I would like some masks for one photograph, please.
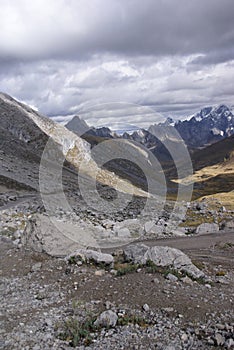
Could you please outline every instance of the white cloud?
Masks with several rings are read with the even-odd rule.
[[[171,115],[181,117],[189,115],[204,106],[222,103],[233,104],[234,48],[234,40],[232,11],[234,4],[233,0],[203,0],[172,0],[160,1],[148,0],[144,1],[118,0],[43,0],[1,0],[0,45],[0,89],[36,107],[44,114],[52,116],[60,116],[57,120],[67,119],[70,115],[79,113],[90,106],[111,102],[149,106],[166,116]],[[140,108],[135,108],[133,113],[129,113],[129,108],[123,108],[111,115],[107,110],[99,111],[86,113],[86,119],[93,125],[113,125],[117,122],[145,125],[155,122],[153,115],[145,110],[142,115]]]
[[[148,66],[137,66],[134,60],[122,61],[116,56],[101,56],[87,62],[62,61],[37,64],[30,64],[21,65],[20,74],[6,75],[0,82],[0,90],[4,90],[16,97],[23,100],[32,105],[36,106],[42,113],[56,116],[79,114],[95,105],[114,102],[129,105],[134,104],[146,106],[152,106],[154,111],[163,112],[165,117],[172,114],[182,117],[186,114],[194,111],[205,105],[218,104],[222,102],[232,104],[234,64],[230,63],[208,66],[202,70],[188,70],[189,66],[185,64],[185,58],[178,59],[170,58],[148,62]],[[140,113],[140,109],[135,109],[131,116],[127,112],[116,113],[112,116],[108,115],[103,115],[103,111],[95,111],[96,114],[86,113],[85,118],[93,125],[113,124],[117,121],[142,124],[147,125],[153,121],[148,112]],[[186,62],[190,62],[189,57]]]

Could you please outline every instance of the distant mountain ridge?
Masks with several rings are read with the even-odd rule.
[[[113,132],[110,128],[106,127],[94,128],[96,127],[90,127],[86,122],[86,121],[78,116],[74,116],[65,126],[67,129],[73,132],[79,136],[81,136],[85,134],[106,138],[116,138],[117,134]]]
[[[172,118],[167,118],[164,123],[160,123],[149,126],[148,130],[144,129],[139,129],[131,133],[125,132],[123,133],[122,138],[137,142],[145,146],[154,152],[159,146],[169,135],[173,134],[173,142],[180,142],[182,138],[188,147],[192,149],[202,148],[230,136],[234,134],[234,116],[230,108],[225,105],[220,105],[216,107],[206,107],[186,120],[180,121],[181,120],[175,122]],[[74,132],[80,132],[81,135],[84,122],[89,129],[87,133],[94,136],[104,138],[116,138],[121,137],[106,127],[98,128],[93,127],[89,128],[86,123],[76,116],[65,126],[70,130]],[[176,136],[175,130],[180,134]],[[172,128],[175,128],[174,132],[172,132]]]
[[[195,114],[191,119],[176,123],[175,126],[176,129],[189,147],[197,148],[206,146],[213,143],[230,136],[234,134],[234,116],[231,110],[225,105],[221,105],[217,107],[209,107],[203,108],[200,112]]]
[[[163,122],[151,125],[148,130],[139,128],[131,133],[125,132],[121,135],[117,135],[108,128],[89,128],[87,132],[82,135],[83,121],[79,118],[75,117],[66,125],[70,130],[74,129],[84,139],[89,142],[92,147],[105,140],[112,139],[123,139],[127,141],[133,142],[147,148],[157,158],[164,170],[173,168],[173,164],[183,161],[184,143],[187,145],[189,153],[192,155],[196,150],[203,149],[234,134],[234,116],[231,110],[226,105],[221,105],[217,107],[206,107],[186,120],[180,121],[175,121],[171,118],[168,118]],[[176,156],[174,151],[176,149]]]

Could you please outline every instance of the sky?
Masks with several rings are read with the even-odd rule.
[[[38,109],[40,113],[64,123],[74,115],[79,115],[87,121],[89,125],[98,126],[106,125],[115,128],[118,123],[123,129],[130,125],[145,127],[162,120],[169,116],[180,120],[198,111],[204,106],[217,105],[223,103],[233,107],[234,83],[234,0],[76,0],[0,0],[1,19],[0,24],[0,90]]]

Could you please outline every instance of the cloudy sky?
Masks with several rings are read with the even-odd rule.
[[[223,103],[233,106],[234,84],[234,0],[76,0],[0,0],[1,19],[0,24],[0,90],[9,94],[35,107],[42,113],[61,121],[68,120],[71,115],[78,114],[86,118],[90,125],[107,125],[112,126],[117,122],[122,125],[133,124],[146,126],[168,116],[183,118],[205,106]]]

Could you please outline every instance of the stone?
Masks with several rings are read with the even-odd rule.
[[[115,327],[117,322],[118,318],[117,314],[111,310],[107,310],[107,311],[102,312],[98,317],[94,323],[95,326],[100,327],[108,328],[111,327]]]
[[[62,221],[55,217],[42,214],[36,214],[29,220],[25,229],[21,237],[21,243],[38,252],[44,252],[51,256],[60,257],[64,257],[77,249],[83,249],[87,247],[97,247],[97,241],[95,237],[97,233],[95,226],[88,224],[82,226],[82,222],[73,222],[70,220]]]
[[[225,343],[225,347],[228,349],[234,349],[234,339],[230,338],[228,339],[227,339]]]
[[[207,340],[208,345],[212,345],[211,346],[215,345],[215,342],[214,341],[210,336]]]
[[[148,312],[150,309],[148,304],[144,304],[143,307],[142,307],[145,312]]]
[[[42,265],[42,263],[38,262],[39,263],[34,263],[36,264],[32,265],[31,270],[31,272],[37,272],[41,269]]]
[[[155,246],[148,249],[144,256],[144,259],[153,261],[157,266],[167,267],[171,267],[179,271],[184,272],[193,277],[194,278],[198,278],[205,277],[205,274],[200,270],[193,264],[188,256],[181,251],[177,249],[168,247],[161,247]]]
[[[140,221],[137,219],[128,219],[118,222],[116,222],[113,227],[113,232],[117,237],[124,238],[130,238],[132,237],[132,233],[134,233],[134,237],[139,236],[142,234],[142,230]]]
[[[148,248],[146,245],[139,243],[135,244],[132,244],[125,248],[124,249],[124,256],[126,261],[131,261],[135,263],[146,264],[146,262],[150,260],[156,265],[162,267],[169,267],[185,273],[196,279],[199,278],[204,278],[205,274],[194,265],[189,257],[181,251],[177,249],[168,247],[160,246],[156,246]]]
[[[108,301],[107,300],[104,304],[107,310],[108,310],[114,307],[114,304],[112,302]]]
[[[162,312],[163,311],[167,313],[171,313],[174,312],[174,308],[170,307],[164,307],[166,308],[162,308]]]
[[[124,249],[124,256],[126,261],[131,261],[135,263],[145,264],[149,260],[153,262],[157,266],[174,268],[176,270],[187,273],[189,275],[194,278],[204,278],[205,274],[194,265],[188,256],[178,249],[167,247],[160,247],[156,246],[148,248],[145,244],[139,243],[131,244]]]
[[[219,225],[215,223],[204,223],[200,224],[197,228],[195,232],[197,234],[201,234],[214,233],[219,231]]]
[[[112,229],[114,225],[114,221],[107,219],[102,221],[102,226],[106,228],[107,229]]]
[[[135,244],[131,244],[125,248],[124,247],[123,254],[126,262],[131,261],[134,263],[145,263],[146,261],[146,259],[144,259],[144,255],[149,248],[145,244],[139,243]]]
[[[228,220],[230,221],[225,221],[221,222],[221,223],[220,225],[222,230],[233,230],[234,228],[234,220]]]
[[[188,340],[188,335],[185,333],[184,332],[181,336],[181,340],[184,342],[187,342]]]
[[[192,279],[187,276],[186,276],[182,278],[181,277],[181,281],[186,284],[191,285],[193,285],[194,281],[193,283]]]
[[[223,324],[216,324],[216,328],[220,330],[225,330],[226,326]]]
[[[131,237],[131,234],[128,228],[120,228],[116,233],[118,237],[125,238],[125,237],[127,238]]]
[[[166,228],[165,232],[169,234],[172,234],[174,236],[185,236],[185,235],[188,231],[189,230],[185,227],[176,227],[176,225],[170,225],[170,226]]]
[[[158,278],[155,278],[151,281],[154,283],[158,284],[160,282]]]
[[[154,221],[147,221],[144,226],[144,230],[146,233],[150,232],[153,227],[154,227],[155,223]]]
[[[172,282],[177,282],[178,280],[178,278],[174,275],[170,273],[166,276],[166,280],[167,279]]]
[[[102,264],[109,265],[113,264],[114,260],[113,256],[110,254],[103,253],[89,249],[80,249],[70,254],[66,257],[66,260],[68,260],[72,257],[78,260],[81,259],[84,261],[89,262],[93,262],[97,264]]]
[[[203,202],[197,202],[196,204],[195,202],[195,207],[198,211],[202,211],[206,209],[207,208],[207,204]]]
[[[97,276],[101,277],[105,274],[105,270],[98,270],[96,271],[95,272],[95,276]]]
[[[224,345],[225,341],[225,338],[219,333],[215,334],[215,337],[214,337],[216,345],[219,346],[220,346]]]

